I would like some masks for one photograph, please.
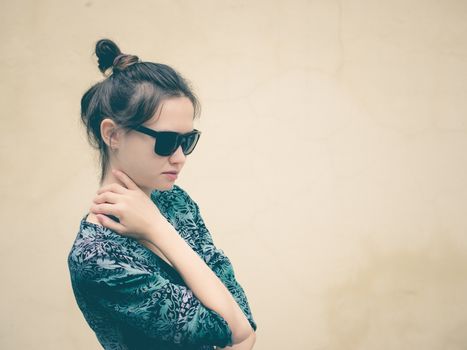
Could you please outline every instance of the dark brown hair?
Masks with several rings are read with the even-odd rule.
[[[111,39],[102,39],[96,42],[95,53],[98,59],[98,67],[106,78],[92,86],[83,94],[81,101],[81,119],[86,129],[88,140],[91,146],[99,151],[99,160],[101,168],[100,183],[102,183],[107,171],[109,159],[109,150],[107,144],[103,141],[100,130],[100,126],[103,119],[110,118],[126,133],[134,127],[143,123],[153,117],[163,100],[174,97],[188,97],[192,103],[194,108],[193,120],[200,115],[200,104],[198,99],[191,89],[190,83],[171,67],[165,64],[141,61],[137,55],[122,54],[118,46]]]

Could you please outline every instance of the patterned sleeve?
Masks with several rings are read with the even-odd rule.
[[[140,330],[148,336],[176,344],[185,345],[205,345],[232,346],[232,333],[226,320],[218,313],[204,306],[187,286],[173,283],[159,274],[155,268],[142,263],[136,258],[127,253],[122,245],[112,241],[103,239],[102,242],[95,242],[99,247],[100,254],[85,261],[80,274],[80,281],[87,291],[91,292],[96,303],[113,317],[130,326]]]
[[[199,248],[206,263],[221,280],[231,293],[244,313],[255,332],[257,328],[257,325],[254,319],[244,290],[237,280],[235,274],[233,266],[230,260],[223,250],[215,246],[213,239],[202,218],[198,204],[185,192],[185,195],[192,210],[195,223],[197,227],[199,237],[197,239]]]

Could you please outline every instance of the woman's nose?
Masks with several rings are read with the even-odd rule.
[[[172,162],[181,162],[185,160],[186,156],[183,152],[182,146],[180,145],[177,149],[170,157]]]

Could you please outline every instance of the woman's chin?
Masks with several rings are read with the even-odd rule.
[[[163,191],[167,190],[171,190],[173,188],[174,182],[169,182],[162,184],[158,184],[155,188],[155,190]]]

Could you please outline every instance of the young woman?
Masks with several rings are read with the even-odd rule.
[[[178,349],[211,349],[225,347],[232,349],[251,349],[255,342],[256,325],[243,289],[236,279],[231,262],[221,249],[217,248],[201,217],[198,205],[182,187],[173,184],[198,141],[202,132],[193,128],[193,121],[199,111],[199,103],[186,80],[171,67],[160,63],[143,62],[136,56],[122,53],[113,40],[103,39],[97,42],[95,50],[100,71],[107,77],[89,89],[81,99],[81,116],[90,142],[99,152],[101,169],[100,186],[88,213],[82,217],[78,233],[68,256],[68,263],[73,291],[78,305],[85,319],[105,349],[149,350]]]

